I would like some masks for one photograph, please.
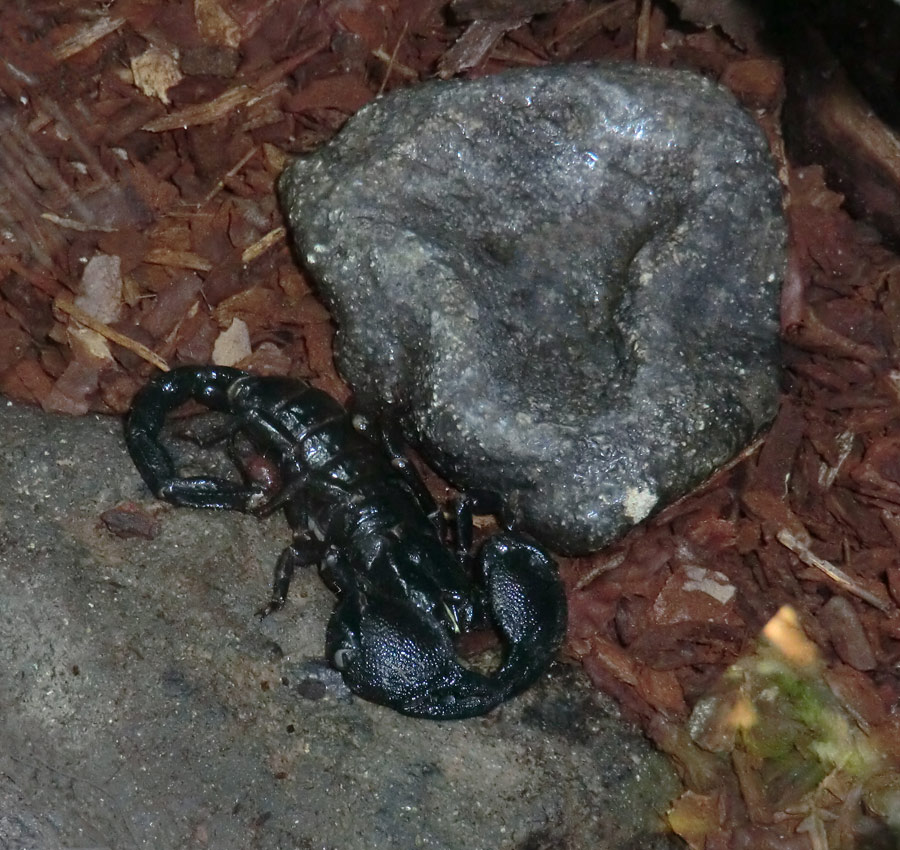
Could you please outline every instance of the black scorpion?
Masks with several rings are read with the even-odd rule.
[[[212,366],[178,368],[153,378],[136,396],[125,430],[127,449],[148,487],[159,498],[181,506],[229,509],[263,515],[282,508],[293,531],[293,542],[278,559],[271,598],[262,615],[278,610],[284,603],[295,567],[318,563],[321,576],[339,599],[326,631],[326,655],[353,693],[411,716],[444,719],[482,715],[535,681],[553,658],[565,633],[566,601],[554,561],[536,543],[508,530],[487,539],[474,558],[470,556],[472,503],[460,503],[456,553],[445,545],[442,516],[395,438],[374,427],[364,428],[335,398],[301,381],[275,377],[256,377],[236,369]],[[168,413],[190,400],[229,415],[230,438],[242,437],[257,453],[277,465],[281,484],[272,494],[253,481],[239,482],[217,477],[181,477],[159,436]],[[453,640],[455,635],[492,625],[507,644],[500,669],[487,676],[461,665]]]

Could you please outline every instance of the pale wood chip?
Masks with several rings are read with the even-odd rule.
[[[637,23],[637,29],[635,41],[635,60],[639,63],[645,63],[647,60],[649,45],[650,33],[650,23],[652,8],[651,0],[641,0],[640,8]]]
[[[219,334],[215,341],[212,354],[212,360],[214,364],[222,366],[233,366],[251,355],[252,351],[248,326],[242,319],[234,317],[229,328]]]
[[[194,0],[194,11],[198,32],[206,42],[231,48],[237,48],[240,44],[242,36],[241,29],[233,18],[222,7],[216,0]]]
[[[122,306],[122,285],[121,258],[115,255],[96,253],[86,265],[82,275],[81,290],[74,302],[77,307],[92,315],[101,322],[108,323],[115,321],[119,316]]]
[[[43,212],[40,217],[63,228],[80,232],[91,232],[91,231],[112,233],[117,231],[119,228],[62,217],[50,212]]]
[[[156,47],[151,47],[130,61],[134,84],[146,97],[155,97],[167,105],[171,102],[167,94],[168,89],[180,82],[183,78],[176,57],[167,52]]]

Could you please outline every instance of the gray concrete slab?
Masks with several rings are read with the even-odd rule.
[[[297,577],[286,609],[262,622],[253,613],[266,600],[273,563],[289,534],[280,516],[262,522],[237,514],[169,508],[152,501],[129,462],[116,420],[59,418],[0,402],[0,669],[0,848],[47,850],[106,848],[326,849],[425,848],[504,850],[508,848],[659,848],[675,846],[659,832],[661,813],[679,788],[672,769],[574,669],[557,664],[535,689],[485,718],[451,722],[415,721],[353,697],[321,660],[325,624],[334,599],[314,574]],[[117,538],[100,521],[100,515],[124,500],[136,500],[158,514],[160,532],[153,540]]]

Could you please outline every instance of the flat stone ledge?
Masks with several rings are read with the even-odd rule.
[[[51,416],[0,402],[0,585],[0,846],[24,850],[179,850],[194,846],[230,850],[295,848],[493,850],[538,846],[657,850],[678,845],[660,832],[661,815],[680,788],[672,768],[577,671],[558,664],[527,693],[484,718],[453,722],[414,720],[349,695],[338,674],[323,665],[324,632],[334,599],[312,570],[296,576],[286,608],[260,623],[254,612],[267,598],[275,559],[291,535],[282,517],[261,521],[234,513],[170,508],[150,498],[126,454],[119,420]],[[99,517],[124,500],[154,512],[160,531],[153,540],[115,537]]]

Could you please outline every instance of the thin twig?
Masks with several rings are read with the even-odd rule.
[[[652,0],[639,0],[639,12],[637,22],[635,44],[635,61],[642,64],[646,62],[649,46],[650,28],[650,24],[652,9]]]
[[[563,41],[592,20],[596,18],[601,18],[612,12],[618,11],[621,7],[632,4],[634,0],[612,0],[608,4],[592,11],[580,19],[575,21],[566,29],[554,37],[552,44],[554,48],[558,47]]]
[[[383,78],[376,96],[379,97],[383,94],[392,71],[394,67],[395,59],[402,41],[408,29],[408,22],[404,22],[403,27],[399,35],[389,59]]]
[[[273,245],[280,241],[284,238],[286,231],[284,226],[280,226],[265,234],[262,238],[245,249],[241,257],[242,263],[246,264],[255,259],[266,251]]]
[[[120,18],[101,18],[77,31],[74,35],[58,44],[52,51],[53,57],[59,61],[63,61],[91,46],[95,43],[118,29],[127,22],[125,17]]]
[[[225,181],[235,176],[249,161],[253,157],[257,150],[256,146],[251,146],[249,150],[222,176],[198,206],[202,207],[209,203],[224,187]]]
[[[72,317],[76,321],[114,343],[131,351],[163,371],[170,371],[167,362],[146,346],[131,338],[117,331],[77,306],[70,299],[63,297],[57,297],[54,302],[55,307]]]
[[[84,222],[69,218],[59,216],[50,212],[45,212],[41,214],[42,218],[60,227],[81,232],[91,232],[91,231],[112,233],[117,231],[118,228],[87,222]]]
[[[387,65],[391,66],[393,70],[401,74],[409,80],[419,80],[419,73],[408,65],[395,61],[396,50],[393,55],[389,55],[383,48],[380,47],[372,51],[372,55],[380,60]]]
[[[785,528],[777,532],[776,539],[783,545],[795,554],[802,563],[820,570],[846,590],[872,605],[884,613],[892,611],[892,606],[857,583],[852,577],[830,562],[817,556],[811,552],[807,544]]]
[[[210,101],[189,105],[167,114],[151,120],[143,125],[141,129],[148,132],[164,132],[177,129],[186,129],[192,126],[213,124],[239,107],[252,105],[262,100],[273,96],[286,87],[286,82],[278,81],[260,91],[250,85],[238,85],[224,92]]]
[[[574,588],[578,591],[582,591],[595,581],[600,576],[618,567],[625,561],[626,552],[619,552],[611,556],[599,559],[584,576],[579,579]]]

